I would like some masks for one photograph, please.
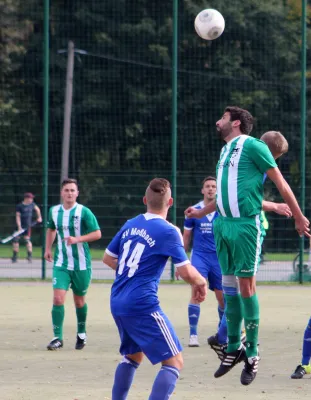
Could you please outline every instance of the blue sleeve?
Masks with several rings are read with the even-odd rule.
[[[190,230],[192,230],[195,226],[195,219],[193,218],[187,218],[186,216],[184,223],[184,228]]]
[[[175,267],[179,267],[190,263],[189,259],[185,251],[181,234],[176,228],[172,228],[165,239],[165,242],[163,250],[164,254],[165,255],[172,258],[173,264],[174,262]]]

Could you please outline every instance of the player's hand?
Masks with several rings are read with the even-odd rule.
[[[289,207],[286,203],[277,203],[276,206],[275,212],[280,215],[281,215],[285,216],[289,218],[292,217],[292,213]]]
[[[193,207],[188,207],[184,212],[185,216],[188,218],[195,218],[199,219],[205,216],[204,211],[202,214],[202,209],[200,209],[200,210]]]
[[[79,243],[79,239],[78,237],[74,237],[70,236],[65,238],[62,240],[66,241],[66,243],[68,246],[71,245]]]
[[[178,270],[178,268],[176,268],[175,272],[175,276],[176,280],[180,280],[180,274]]]
[[[39,223],[43,222],[42,221],[42,218],[40,217],[38,218],[37,218],[36,222]]]
[[[300,216],[295,218],[295,227],[299,235],[300,236],[302,237],[304,235],[310,238],[311,237],[310,233],[310,229],[309,227],[310,223],[308,219],[303,215]]]
[[[52,260],[52,252],[50,250],[46,250],[44,254],[44,257],[48,262],[52,262],[53,258]]]
[[[193,285],[193,295],[194,299],[200,303],[204,301],[206,297],[207,293],[207,283],[205,282],[204,284],[200,285]]]

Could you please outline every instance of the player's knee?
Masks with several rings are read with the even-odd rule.
[[[175,356],[169,359],[162,362],[162,365],[167,365],[172,366],[178,369],[179,370],[183,369],[184,363],[182,353],[180,352]]]
[[[255,277],[240,277],[239,280],[239,284],[242,298],[248,298],[252,296],[256,293],[256,282]]]
[[[74,295],[74,301],[76,308],[82,308],[85,304],[85,298],[84,296],[80,296]]]
[[[61,295],[63,294],[58,293],[54,293],[53,298],[53,304],[57,306],[63,305],[65,300],[65,296]]]
[[[137,354],[132,354],[124,356],[121,362],[122,363],[129,363],[133,364],[136,368],[142,363],[144,355],[142,354],[144,353],[135,353]]]
[[[222,285],[224,294],[231,296],[235,296],[239,294],[240,292],[239,285],[238,281],[234,275],[224,275],[222,278]]]

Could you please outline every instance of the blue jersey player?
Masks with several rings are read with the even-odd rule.
[[[199,219],[191,218],[185,218],[183,237],[185,250],[189,251],[192,238],[192,244],[191,263],[208,281],[210,290],[214,291],[218,304],[219,319],[221,320],[224,313],[224,302],[222,288],[222,280],[221,271],[216,252],[213,230],[213,223],[219,214],[215,211]],[[188,310],[188,315],[190,330],[189,347],[199,347],[197,328],[200,315],[200,304],[194,298],[192,292]],[[216,190],[216,178],[209,176],[203,180],[201,192],[203,195],[203,200],[193,207],[200,209],[212,202],[215,202]]]
[[[155,379],[149,400],[168,400],[174,389],[183,363],[181,351],[182,347],[170,322],[160,307],[157,293],[159,281],[167,260],[171,257],[182,278],[193,286],[193,296],[198,303],[204,300],[207,290],[206,280],[190,263],[183,246],[182,237],[178,228],[166,221],[168,209],[173,203],[169,181],[161,178],[156,178],[151,181],[146,190],[144,202],[147,206],[147,212],[127,221],[108,246],[104,255],[103,262],[116,271],[116,278],[111,291],[111,311],[118,329],[121,341],[120,352],[123,358],[117,367],[112,392],[112,400],[121,400],[126,399],[134,377],[135,372],[142,361],[144,354],[154,365],[161,362],[162,366]]]

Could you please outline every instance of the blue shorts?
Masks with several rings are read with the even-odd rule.
[[[168,359],[176,355],[181,352],[182,347],[174,330],[169,320],[162,310],[153,312],[149,315],[131,316],[113,316],[116,324],[118,328],[121,341],[120,350],[120,354],[123,355],[133,354],[139,352],[143,352],[153,365]]]
[[[221,269],[218,260],[216,252],[214,253],[204,253],[192,252],[191,257],[191,263],[200,273],[204,277],[208,280],[209,284],[209,289],[213,291],[215,290],[222,290],[222,278]]]

